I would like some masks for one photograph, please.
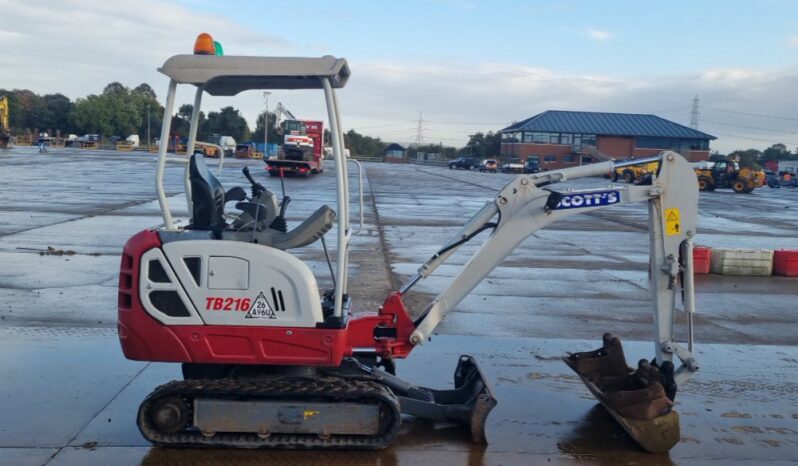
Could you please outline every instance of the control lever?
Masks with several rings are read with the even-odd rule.
[[[254,180],[254,179],[251,175],[248,167],[243,167],[242,172],[251,184],[252,186],[252,198],[256,198],[263,192],[267,189],[262,185]]]
[[[271,228],[283,232],[287,232],[287,224],[285,218],[285,214],[287,207],[291,200],[290,196],[285,196],[282,201],[280,207],[280,212],[274,219],[269,226]]]

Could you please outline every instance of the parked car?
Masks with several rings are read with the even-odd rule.
[[[470,157],[459,157],[447,163],[450,170],[451,169],[461,169],[472,170],[478,168],[480,164],[477,158]]]
[[[76,139],[76,141],[81,142],[99,142],[100,138],[101,137],[97,134],[86,134],[83,136],[81,136]]]
[[[507,173],[515,173],[519,174],[524,172],[524,165],[519,159],[515,158],[516,159],[508,159],[502,166],[502,172]]]
[[[781,188],[781,182],[780,178],[778,174],[769,170],[765,171],[766,180],[766,184],[771,188]]]
[[[540,172],[539,161],[536,159],[529,158],[525,163],[524,166],[524,173],[528,174]]]
[[[497,160],[493,159],[485,159],[480,163],[479,170],[481,172],[485,172],[496,173],[498,169],[498,164]]]

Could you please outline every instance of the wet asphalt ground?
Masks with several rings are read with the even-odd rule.
[[[697,354],[703,368],[676,396],[682,422],[682,441],[667,455],[644,454],[619,428],[559,359],[565,352],[592,349],[606,330],[623,337],[629,361],[651,356],[651,316],[648,308],[646,206],[611,207],[593,214],[572,217],[532,236],[438,326],[438,335],[399,364],[399,376],[437,389],[449,386],[458,354],[475,354],[495,389],[500,403],[488,419],[488,447],[471,445],[459,427],[408,421],[392,447],[379,452],[257,452],[152,449],[136,430],[135,415],[139,402],[157,385],[180,376],[177,365],[127,361],[121,354],[115,332],[117,277],[121,247],[130,235],[161,222],[154,191],[153,155],[62,149],[43,154],[26,147],[0,151],[0,465],[277,464],[492,465],[543,464],[792,464],[798,457],[798,278],[697,276]],[[366,164],[364,228],[353,244],[350,289],[357,310],[372,311],[514,175],[451,171],[439,167]],[[717,247],[798,248],[798,190],[762,188],[747,196],[720,191],[701,195],[697,244]],[[324,202],[334,207],[334,166],[313,179],[286,179],[286,190],[292,198],[288,224],[302,220]],[[416,313],[446,284],[480,243],[478,238],[455,255],[429,279],[419,284],[408,301]],[[309,264],[323,287],[332,284],[319,243],[294,252]],[[167,188],[174,214],[185,217],[180,165],[167,169]],[[226,188],[246,184],[239,169],[247,164],[258,174],[263,162],[227,160],[221,179]],[[607,185],[607,179],[580,180],[576,186]],[[279,181],[260,175],[260,181],[279,193]],[[357,182],[351,179],[355,203]]]

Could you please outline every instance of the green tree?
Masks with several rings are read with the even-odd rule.
[[[380,138],[376,138],[359,134],[354,130],[350,130],[344,134],[344,141],[345,147],[349,149],[352,156],[381,156],[387,144],[383,142]]]
[[[73,121],[75,105],[69,98],[61,94],[47,94],[43,98],[46,109],[45,119],[41,126],[50,129],[54,132],[59,130],[65,135],[73,132]]]
[[[187,137],[190,130],[190,125],[193,108],[193,104],[182,104],[179,108],[177,113],[172,118],[171,129],[171,133],[179,135],[182,138]],[[206,117],[204,112],[200,111],[198,125],[197,140],[206,141],[208,136],[206,132]]]
[[[248,127],[246,120],[241,116],[239,111],[231,106],[221,108],[220,112],[209,112],[203,130],[203,135],[215,134],[232,136],[237,142],[248,141],[251,137],[251,133]]]
[[[18,131],[25,129],[39,130],[44,129],[48,115],[46,104],[42,97],[29,90],[15,90],[12,93],[14,97],[9,99],[9,108],[10,126]]]
[[[758,162],[762,156],[762,152],[756,149],[749,149],[745,150],[737,150],[730,153],[728,157],[729,159],[738,160],[740,164],[740,166],[744,167],[759,168]]]
[[[469,141],[463,149],[463,152],[471,156],[482,158],[486,158],[497,157],[500,152],[501,135],[490,131],[486,133],[478,132],[469,136]]]
[[[95,95],[90,95],[84,98],[78,99],[75,104],[74,121],[76,130],[81,133],[94,133],[111,135],[114,131],[112,110],[108,104],[108,99],[103,96]]]
[[[763,162],[783,160],[790,160],[795,159],[794,155],[784,144],[780,143],[776,143],[769,147],[763,151],[760,160]]]
[[[129,90],[125,86],[118,82],[113,82],[106,85],[103,90],[103,95],[118,96],[125,96],[129,94]]]
[[[157,101],[157,97],[154,91],[150,85],[146,83],[143,83],[138,86],[132,90],[133,94],[140,96],[146,99],[149,99]]]
[[[277,132],[276,123],[276,114],[269,112],[269,131],[268,140],[270,144],[282,144],[284,137]],[[252,135],[253,139],[259,142],[263,142],[264,132],[264,116],[266,112],[263,112],[258,115],[256,122],[256,127]]]

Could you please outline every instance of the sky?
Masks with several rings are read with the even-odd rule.
[[[130,88],[147,81],[164,101],[168,80],[156,70],[170,55],[190,53],[197,33],[206,31],[223,44],[226,55],[313,56],[332,55],[348,59],[353,76],[339,95],[344,127],[391,142],[416,142],[421,126],[421,142],[463,146],[475,131],[495,131],[546,110],[570,110],[651,113],[685,125],[689,124],[693,97],[699,96],[699,129],[718,137],[710,146],[722,152],[752,147],[761,149],[780,141],[794,151],[798,146],[798,115],[793,110],[798,99],[798,0],[724,1],[512,1],[438,0],[418,1],[306,1],[116,0],[112,1],[46,0],[31,2],[0,0],[4,20],[0,25],[0,88],[25,88],[41,94],[60,92],[73,99],[100,92],[105,84],[117,80]],[[277,91],[270,96],[270,108],[281,102],[301,119],[319,119],[326,115],[321,91]],[[251,91],[232,98],[205,98],[202,107],[206,112],[231,104],[240,109],[253,128],[256,116],[266,107],[262,92]],[[192,103],[193,91],[184,86],[178,94],[178,103]]]

